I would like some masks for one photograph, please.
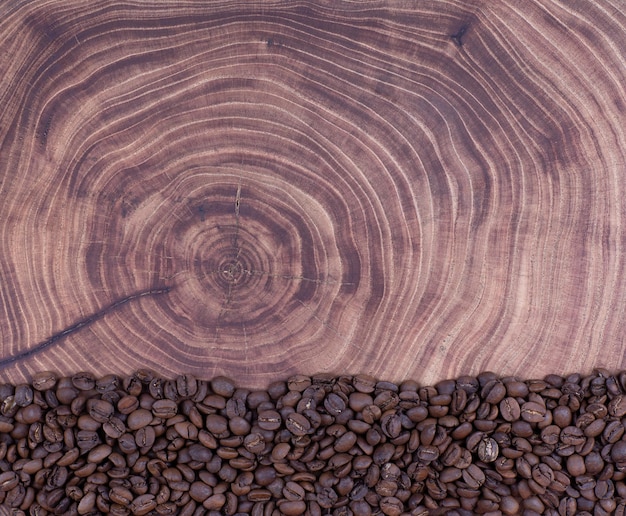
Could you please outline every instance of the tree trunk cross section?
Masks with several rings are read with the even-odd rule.
[[[161,375],[231,376],[250,387],[264,387],[276,378],[302,373],[365,374],[398,382],[411,377],[427,384],[484,370],[527,377],[625,367],[626,88],[626,20],[621,2],[610,0],[499,2],[404,1],[312,2],[145,1],[140,3],[24,0],[0,5],[0,366],[4,382],[24,382],[40,370],[127,374],[146,367]]]

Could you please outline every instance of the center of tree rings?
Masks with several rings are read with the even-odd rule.
[[[219,268],[218,273],[221,277],[221,279],[230,285],[235,286],[239,284],[247,278],[251,273],[251,271],[247,270],[241,262],[237,259],[233,259],[225,262]]]

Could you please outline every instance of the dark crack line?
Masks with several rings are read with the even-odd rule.
[[[152,289],[136,293],[116,301],[104,308],[70,326],[35,346],[16,355],[0,359],[0,369],[17,361],[30,357],[43,351],[67,336],[78,331],[83,328],[90,325],[121,306],[131,301],[144,297],[169,293],[172,287],[164,287],[166,288]]]
[[[239,182],[237,189],[235,201],[235,210],[236,226],[234,240],[233,244],[237,252],[235,260],[239,258],[241,249],[240,250],[239,241],[240,219],[241,190],[241,182]]]
[[[468,23],[459,28],[458,32],[457,33],[450,36],[453,41],[460,47],[462,47],[463,43],[462,39],[463,37],[466,33],[469,27]]]

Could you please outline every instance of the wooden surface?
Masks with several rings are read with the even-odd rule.
[[[590,371],[594,366],[625,367],[626,67],[626,20],[623,0],[565,1],[273,2],[10,0],[0,4],[0,362],[3,381],[22,382],[36,370],[126,372],[145,366],[168,376],[184,371],[207,377],[223,373],[250,387],[295,373],[368,373],[394,381],[410,377],[425,383],[487,369],[531,378],[551,372]]]

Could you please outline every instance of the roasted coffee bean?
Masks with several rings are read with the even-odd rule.
[[[113,439],[118,439],[126,432],[126,427],[123,421],[117,417],[111,417],[108,421],[103,424],[102,428],[106,435]]]
[[[567,426],[561,430],[560,437],[561,442],[567,445],[577,446],[582,445],[585,441],[585,437],[583,431],[579,427],[573,426]]]
[[[485,437],[479,443],[477,449],[477,453],[480,460],[486,463],[494,462],[498,457],[499,451],[499,447],[497,442],[493,438]]]
[[[424,462],[431,462],[437,459],[440,453],[438,448],[434,446],[420,446],[417,451],[417,455],[420,460]]]
[[[494,380],[488,381],[483,387],[481,391],[481,398],[486,402],[490,404],[495,405],[499,403],[506,395],[506,388],[499,378]]]
[[[43,391],[55,388],[57,381],[57,375],[53,372],[38,372],[33,375],[32,380],[32,388],[38,391]]]
[[[334,450],[339,453],[347,452],[356,444],[357,438],[356,434],[351,431],[345,433],[334,442],[333,446]]]
[[[13,397],[14,403],[20,407],[25,407],[33,402],[33,398],[34,394],[33,389],[28,385],[24,384],[16,385],[15,392]]]
[[[346,408],[346,403],[342,397],[339,394],[332,392],[324,399],[324,407],[329,414],[336,416],[342,413]]]
[[[294,391],[301,392],[310,387],[312,382],[310,377],[305,375],[297,375],[290,377],[287,381],[287,386],[290,391]]]
[[[554,479],[554,475],[552,469],[548,465],[543,463],[540,463],[532,467],[532,479],[538,484],[543,487],[548,487]]]
[[[450,404],[450,410],[452,414],[457,415],[461,413],[465,408],[467,404],[468,398],[467,392],[463,389],[459,388],[452,392]]]
[[[94,431],[88,431],[82,430],[77,432],[76,437],[76,442],[81,451],[85,452],[96,446],[101,442],[98,434]]]
[[[373,377],[366,375],[361,374],[354,376],[353,381],[353,385],[356,390],[363,393],[370,393],[374,392],[376,385],[376,381]]]
[[[310,422],[306,417],[301,414],[296,413],[292,413],[287,416],[285,422],[285,426],[293,435],[298,436],[302,436],[308,433],[311,428]]]
[[[389,390],[382,390],[374,399],[374,406],[379,407],[382,412],[395,408],[399,404],[399,399],[398,395],[394,392]]]
[[[25,424],[29,424],[42,420],[43,410],[41,406],[34,404],[29,404],[21,409],[20,413],[22,420]],[[4,431],[8,434],[12,429]],[[18,419],[16,413],[16,420]]]
[[[542,405],[535,402],[530,401],[525,403],[521,406],[521,415],[522,419],[528,422],[533,423],[537,423],[542,421],[546,413],[546,408]]]
[[[122,414],[127,415],[139,408],[139,399],[135,396],[128,395],[122,397],[117,403],[117,410]]]
[[[138,429],[135,433],[135,442],[138,448],[147,448],[152,447],[155,441],[156,437],[156,433],[153,427],[149,426],[145,426]]]
[[[499,406],[502,417],[505,421],[510,421],[510,422],[518,420],[520,418],[521,412],[520,406],[516,399],[512,397],[506,397],[500,402]]]
[[[258,424],[261,429],[270,431],[274,431],[279,429],[282,423],[282,419],[280,414],[274,410],[264,410],[258,413]]]
[[[89,415],[98,423],[103,423],[109,420],[113,416],[114,412],[114,406],[110,403],[101,399],[89,399],[86,404]]]
[[[0,474],[0,492],[6,492],[11,490],[17,486],[20,480],[17,474],[13,471],[7,471]]]
[[[478,489],[484,484],[485,480],[485,475],[483,471],[478,466],[474,464],[470,464],[467,468],[463,469],[462,475],[465,482],[470,488],[474,489]]]
[[[141,516],[147,514],[156,508],[157,503],[153,494],[144,494],[138,496],[134,498],[129,507],[133,515]]]
[[[159,418],[166,419],[173,418],[178,412],[178,405],[174,400],[170,399],[161,399],[157,400],[152,404],[151,411],[154,416]]]
[[[72,376],[71,381],[72,385],[76,388],[82,391],[87,391],[95,389],[95,379],[94,375],[88,372],[81,372],[83,373],[78,373]]]
[[[395,497],[385,497],[380,500],[380,508],[382,512],[386,515],[391,516],[398,516],[402,514],[404,505],[402,501]]]
[[[605,442],[610,443],[615,443],[621,439],[624,434],[625,429],[620,421],[609,421],[606,425],[603,431],[602,436]]]
[[[149,425],[153,419],[153,414],[149,410],[143,409],[138,409],[133,412],[129,414],[126,420],[126,426],[132,431],[137,430],[144,427]]]
[[[548,445],[555,445],[559,442],[560,436],[561,438],[562,429],[556,425],[548,425],[541,430],[540,437],[542,442]]]
[[[605,467],[605,463],[599,452],[593,451],[588,454],[584,456],[585,468],[588,473],[592,475],[600,475],[603,471]],[[612,476],[612,474],[608,477]]]
[[[228,378],[221,376],[219,376],[212,379],[210,383],[211,388],[213,392],[217,394],[226,398],[230,398],[233,394],[235,390],[235,386],[233,382]]]
[[[620,467],[626,464],[626,441],[620,440],[614,444],[611,448],[610,453],[610,458],[614,463]]]
[[[115,375],[110,374],[96,379],[95,387],[98,392],[102,393],[116,390],[120,384],[119,378]]]
[[[383,432],[386,436],[392,439],[398,436],[402,429],[401,417],[397,414],[392,412],[393,413],[388,413],[382,416],[380,425]]]
[[[607,409],[609,415],[611,416],[620,418],[626,415],[626,395],[620,393],[613,398],[608,404]]]

